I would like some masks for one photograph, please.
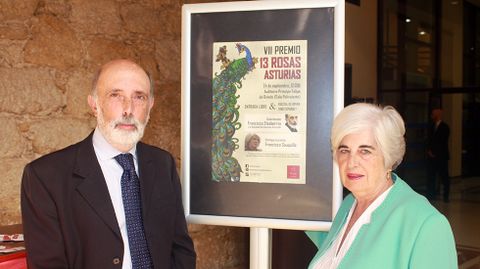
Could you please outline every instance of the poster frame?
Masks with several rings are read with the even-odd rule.
[[[192,16],[222,12],[241,12],[246,11],[253,12],[269,10],[315,9],[320,8],[333,8],[334,14],[334,34],[333,39],[334,43],[333,68],[333,115],[337,114],[343,107],[344,69],[344,43],[345,21],[345,5],[344,0],[307,0],[291,1],[270,0],[266,1],[248,1],[213,3],[197,4],[185,4],[182,8],[182,40],[181,49],[182,53],[181,66],[181,104],[182,108],[181,119],[181,168],[180,175],[182,183],[183,204],[186,217],[188,222],[194,224],[265,228],[299,230],[309,230],[328,231],[331,225],[331,221],[322,221],[255,217],[196,214],[191,214],[191,189],[190,152],[191,132],[190,128],[191,118],[191,69],[192,61],[191,50],[192,46],[191,39],[192,31],[191,26]],[[332,189],[332,220],[339,207],[342,200],[342,186],[340,182],[337,166],[333,162]]]

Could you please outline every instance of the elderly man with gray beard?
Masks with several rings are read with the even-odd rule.
[[[85,140],[61,150],[42,157],[25,166],[22,183],[21,202],[28,265],[29,269],[44,268],[63,268],[94,269],[117,268],[121,269],[154,268],[195,268],[196,255],[191,238],[188,234],[182,203],[180,184],[173,157],[166,151],[140,142],[154,102],[152,81],[150,75],[137,64],[129,60],[114,60],[103,65],[95,76],[92,92],[88,97],[88,103],[97,118],[97,127]]]

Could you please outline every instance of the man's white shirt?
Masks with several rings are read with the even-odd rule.
[[[121,269],[131,269],[132,265],[127,232],[124,207],[123,204],[121,186],[121,178],[123,173],[123,169],[114,158],[116,156],[123,153],[108,143],[100,131],[97,126],[94,132],[92,140],[95,153],[105,179],[113,206],[123,241],[124,247],[123,264]],[[133,155],[134,162],[136,171],[138,171],[138,162],[136,154],[136,144],[128,153]]]

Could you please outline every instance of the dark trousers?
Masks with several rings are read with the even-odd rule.
[[[443,160],[435,158],[429,158],[427,166],[427,198],[430,199],[436,199],[437,179],[437,174],[440,179],[443,186],[443,201],[449,201],[450,183],[448,169],[448,160]]]

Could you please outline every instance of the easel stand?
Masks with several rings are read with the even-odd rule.
[[[271,244],[272,230],[269,228],[255,228],[251,227],[250,230],[250,269],[271,269]]]

